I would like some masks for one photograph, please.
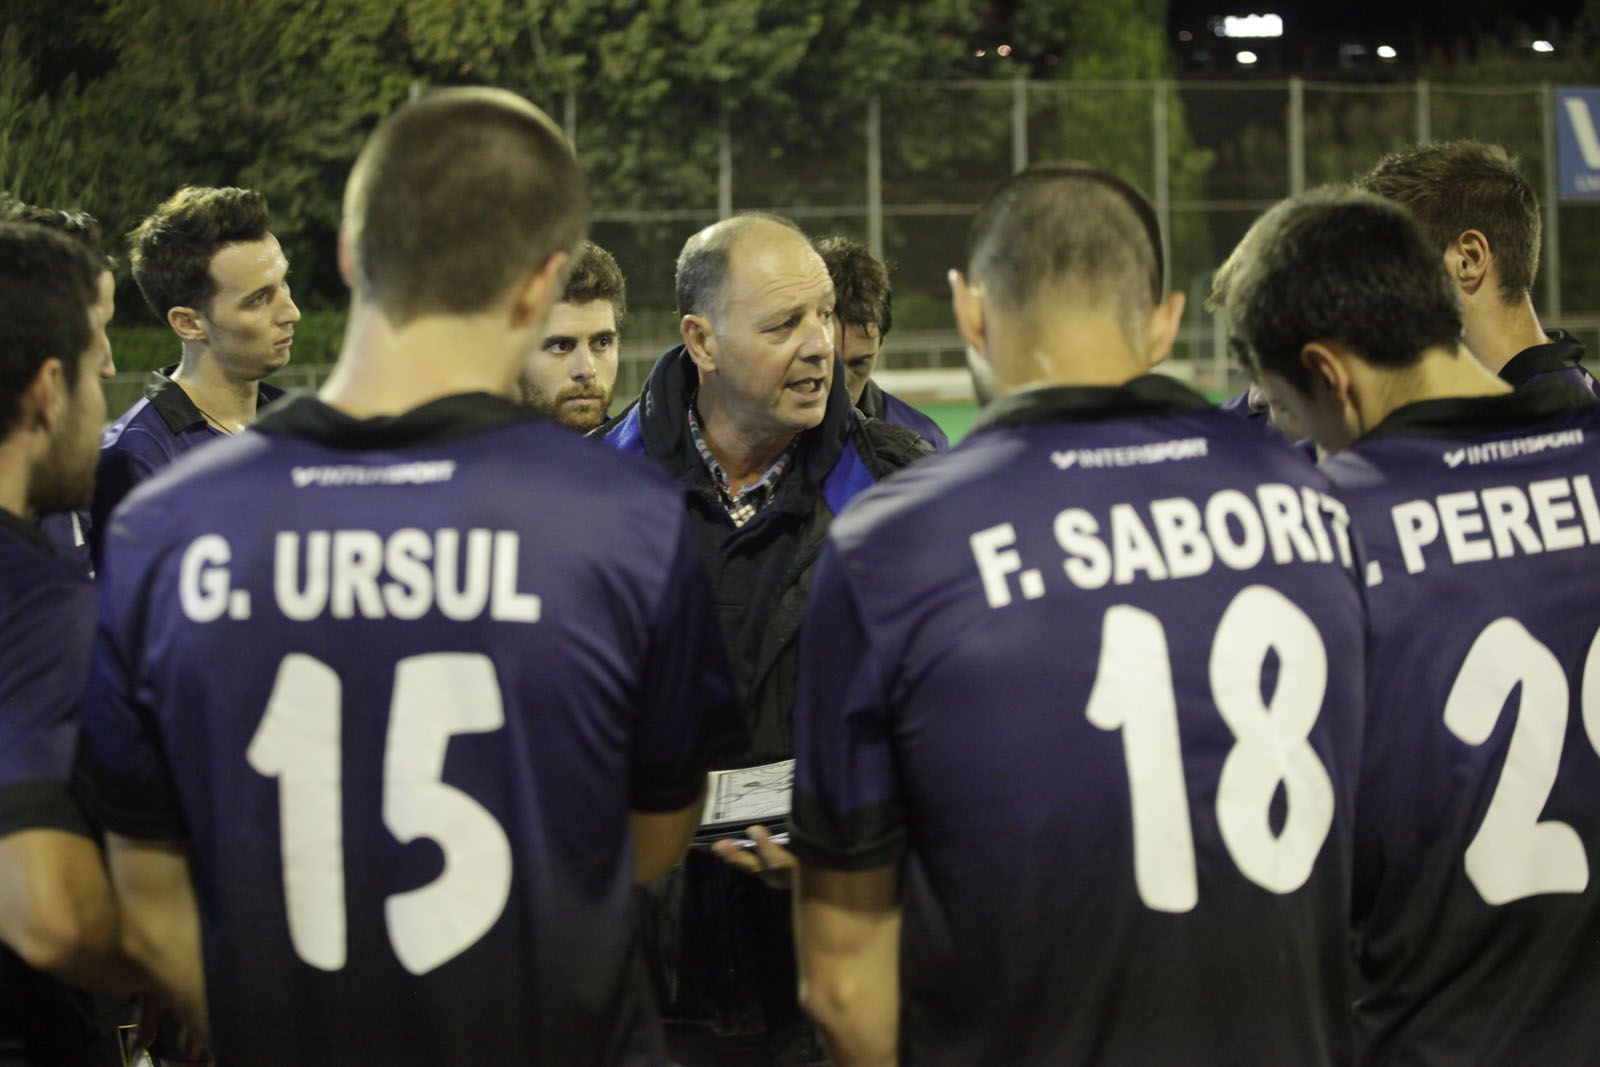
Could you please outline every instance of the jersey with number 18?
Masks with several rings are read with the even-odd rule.
[[[217,1059],[228,1064],[657,1064],[660,1039],[631,936],[629,811],[674,812],[694,803],[703,787],[709,733],[732,715],[732,694],[699,555],[672,485],[650,466],[614,455],[499,398],[478,394],[444,398],[397,417],[356,421],[308,397],[277,408],[248,433],[191,454],[134,491],[107,532],[101,628],[85,720],[85,783],[106,826],[125,837],[184,840],[191,853]]]
[[[1358,803],[1355,897],[1360,994],[1357,1016],[1363,1063],[1587,1065],[1600,1056],[1600,844],[1600,407],[1566,382],[1551,382],[1499,397],[1430,401],[1402,408],[1324,468],[1339,486],[1370,555],[1367,578],[1373,631],[1371,716]]]
[[[1152,375],[1118,388],[1037,389],[996,404],[961,447],[911,468],[862,497],[835,523],[815,580],[802,646],[792,838],[803,862],[844,870],[905,862],[901,1058],[908,1065],[1153,1063],[1330,1065],[1347,1063],[1351,1040],[1346,957],[1352,797],[1361,735],[1363,608],[1342,509],[1322,476],[1300,454],[1172,380]]]

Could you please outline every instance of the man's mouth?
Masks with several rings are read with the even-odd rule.
[[[805,397],[813,397],[819,395],[823,389],[823,378],[817,377],[815,378],[807,378],[788,383],[784,388]]]
[[[276,341],[273,347],[280,348],[286,348],[292,345],[293,341],[293,335],[291,334]]]

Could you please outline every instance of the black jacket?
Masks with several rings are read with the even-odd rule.
[[[744,751],[718,753],[717,767],[750,766],[791,757],[798,632],[803,618],[813,568],[833,518],[856,494],[933,449],[911,430],[862,415],[850,406],[842,366],[838,364],[822,424],[800,435],[798,450],[774,500],[742,527],[732,524],[690,434],[687,412],[698,385],[698,375],[684,347],[678,346],[659,357],[637,401],[594,433],[608,446],[651,456],[681,483],[721,614],[727,647],[746,713],[750,742]]]

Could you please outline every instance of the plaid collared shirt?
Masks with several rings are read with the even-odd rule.
[[[767,469],[757,481],[736,494],[731,491],[729,478],[706,444],[698,416],[692,405],[687,412],[691,435],[700,456],[711,474],[723,505],[736,527],[741,527],[773,500],[784,476],[791,465],[796,445],[792,444]]]

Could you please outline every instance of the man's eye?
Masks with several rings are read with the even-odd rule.
[[[596,339],[590,347],[599,350],[609,349],[615,342],[615,338],[608,336]]]
[[[543,346],[545,351],[557,355],[565,355],[570,353],[574,347],[574,343],[567,340],[554,340],[548,342]]]

